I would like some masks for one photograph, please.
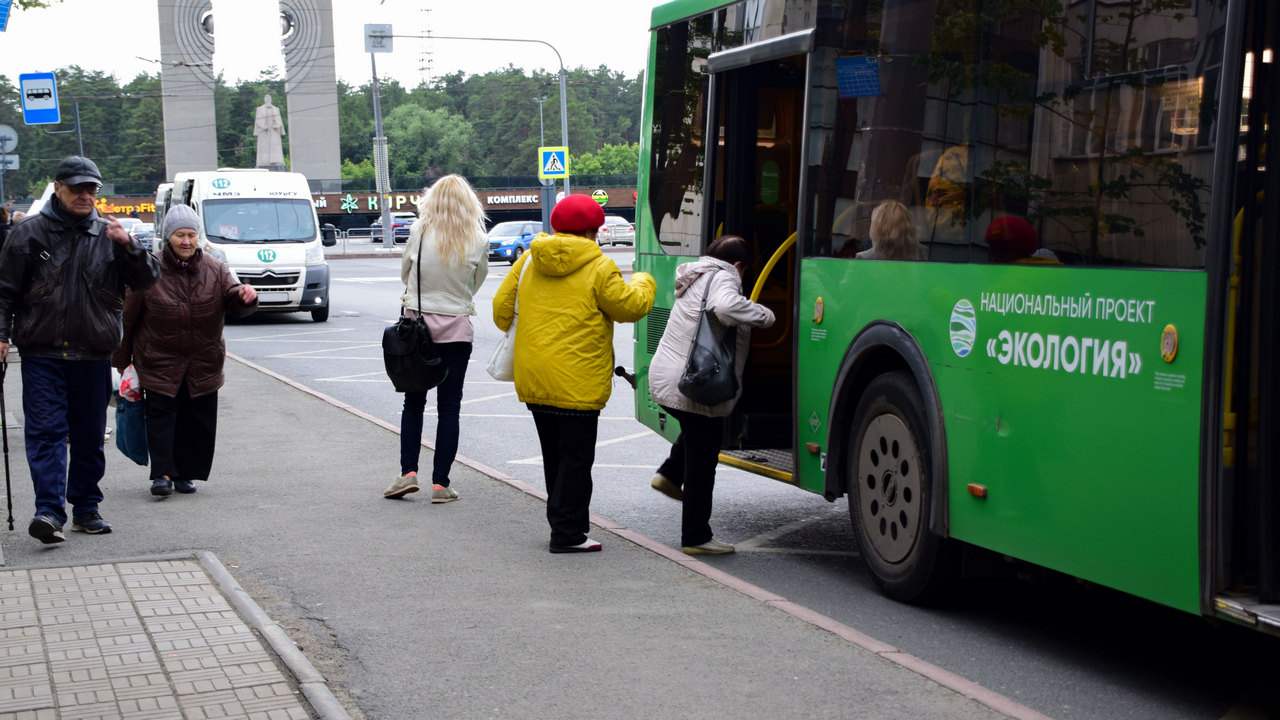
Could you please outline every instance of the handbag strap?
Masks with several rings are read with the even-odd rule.
[[[710,272],[707,276],[707,283],[704,289],[704,293],[701,301],[700,312],[705,314],[707,297],[709,293],[710,286],[714,275],[720,271],[719,266]]]
[[[417,249],[417,256],[415,268],[415,272],[417,279],[417,299],[419,320],[422,320],[421,299],[421,262],[422,246],[425,242],[427,233],[424,226],[422,234],[419,240],[419,245]]]
[[[522,266],[520,274],[518,277],[517,286],[515,296],[513,318],[513,323],[517,317],[518,319],[519,303],[519,285],[523,278],[523,275],[532,261],[527,258]]]

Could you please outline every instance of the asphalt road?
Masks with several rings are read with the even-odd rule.
[[[722,466],[718,474],[713,527],[718,538],[737,544],[736,555],[718,559],[718,567],[1054,717],[1086,719],[1132,718],[1173,719],[1280,717],[1280,641],[1231,627],[1214,624],[1117,593],[1061,580],[1030,582],[1004,579],[967,581],[942,607],[918,608],[881,598],[857,559],[844,500],[833,503],[787,485]],[[398,257],[333,259],[332,315],[327,323],[312,323],[308,315],[261,315],[227,326],[228,351],[388,422],[399,423],[400,398],[383,375],[378,342],[382,328],[396,317],[401,290]],[[679,506],[647,487],[654,469],[666,455],[668,443],[634,421],[631,388],[616,378],[613,396],[601,417],[592,511],[674,547],[679,543]],[[482,368],[499,336],[489,317],[492,297],[508,266],[495,263],[477,301],[476,343],[464,393],[460,453],[532,484],[541,484],[540,454],[532,421],[510,384],[492,381]],[[617,326],[614,351],[624,366],[632,367],[632,326]],[[369,470],[389,481],[398,473],[396,453],[389,451],[383,464]],[[630,247],[607,251],[625,269],[630,269]]]

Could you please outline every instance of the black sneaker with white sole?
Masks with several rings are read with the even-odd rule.
[[[51,516],[44,514],[40,514],[35,516],[29,525],[29,534],[45,544],[51,544],[63,542],[65,537],[62,531],[62,524]]]
[[[90,534],[104,534],[112,532],[112,526],[102,518],[100,514],[95,510],[79,515],[73,515],[71,529],[78,532],[84,532]]]

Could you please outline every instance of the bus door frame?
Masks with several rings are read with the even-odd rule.
[[[729,72],[801,55],[806,59],[801,97],[799,165],[795,170],[798,175],[796,186],[796,241],[791,250],[796,256],[792,281],[796,296],[790,304],[792,328],[799,328],[799,299],[801,272],[800,254],[805,246],[809,211],[806,203],[808,179],[806,160],[809,150],[810,95],[814,81],[813,54],[815,47],[815,29],[810,28],[762,41],[713,53],[708,56],[705,73],[708,77],[706,144],[703,186],[710,194],[710,211],[704,214],[703,236],[708,244],[715,236],[716,213],[714,192],[717,169],[721,94],[727,91],[741,99],[742,93],[732,88]],[[793,332],[790,350],[792,371],[791,376],[790,438],[792,449],[791,483],[798,484],[799,457],[798,358],[799,332]],[[732,217],[731,212],[741,213],[738,203],[747,201],[739,199],[731,201],[730,194],[726,192],[723,217]],[[726,177],[725,184],[726,190],[735,182]],[[756,123],[756,113],[750,113],[750,123]],[[730,149],[726,146],[724,156],[728,157]],[[726,126],[726,144],[730,136]]]

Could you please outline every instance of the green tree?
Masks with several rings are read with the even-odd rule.
[[[392,111],[384,120],[384,129],[388,139],[389,168],[392,178],[430,177],[452,172],[467,173],[473,126],[465,119],[442,109],[428,110],[419,106],[404,104]]]
[[[349,158],[342,161],[341,174],[343,179],[372,179],[376,177],[376,171],[371,159],[366,158],[357,163],[353,163]]]
[[[619,174],[633,174],[638,172],[639,162],[639,143],[622,145],[605,145],[597,153],[586,153],[570,158],[571,173],[575,175]]]

